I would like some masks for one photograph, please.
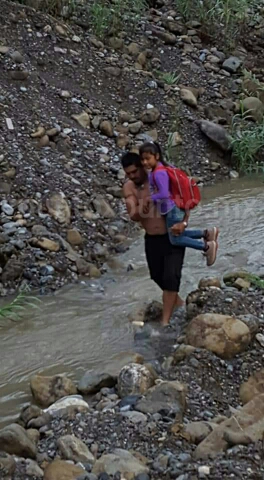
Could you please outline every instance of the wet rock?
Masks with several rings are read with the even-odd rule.
[[[190,442],[196,444],[198,444],[204,440],[213,430],[218,425],[211,422],[202,421],[198,421],[196,422],[192,422],[188,424],[184,427],[184,438],[185,438]]]
[[[36,246],[44,250],[50,251],[53,252],[58,252],[60,249],[60,245],[58,242],[51,240],[47,238],[40,238],[42,239],[35,238],[31,238],[30,241],[31,245]]]
[[[77,463],[80,462],[86,462],[92,464],[95,462],[95,459],[85,444],[79,439],[73,435],[66,435],[59,438],[57,442],[58,449],[60,453],[61,458],[67,460],[71,460]]]
[[[61,224],[68,224],[70,223],[71,215],[70,207],[69,206],[65,196],[63,192],[58,192],[60,193],[53,193],[46,201],[46,206],[50,215]]]
[[[146,124],[151,124],[156,122],[160,117],[160,112],[158,108],[153,107],[153,108],[146,109],[142,114],[141,117],[142,122]]]
[[[259,329],[260,323],[260,322],[259,318],[254,315],[250,314],[246,314],[248,315],[239,315],[237,318],[247,325],[247,326],[249,329],[251,334],[253,335],[257,333]]]
[[[56,459],[51,464],[47,466],[44,472],[44,480],[77,480],[78,477],[85,473],[85,471],[82,467],[75,465],[69,463],[65,461]]]
[[[70,379],[63,375],[49,376],[42,376],[36,375],[31,378],[30,383],[32,394],[36,402],[40,405],[44,407],[48,407],[57,400],[68,395],[73,395],[77,393],[77,390],[74,384]]]
[[[234,287],[235,287],[239,290],[243,290],[247,291],[250,287],[251,285],[250,281],[247,280],[242,278],[237,278],[235,282],[234,283]]]
[[[129,136],[125,134],[119,134],[116,140],[116,143],[117,147],[122,149],[126,147],[130,144],[131,140]]]
[[[105,72],[110,76],[118,78],[122,75],[122,70],[118,67],[110,66],[112,67],[107,67],[105,68]]]
[[[71,245],[76,246],[82,245],[83,241],[83,239],[80,233],[77,229],[69,229],[67,232],[67,240]]]
[[[232,169],[229,173],[230,180],[231,179],[235,179],[239,178],[239,173],[237,171],[233,170]]]
[[[121,398],[131,395],[138,394],[143,394],[147,392],[147,390],[153,386],[155,381],[155,376],[152,371],[144,365],[133,363],[123,367],[119,375],[118,380],[118,391]]]
[[[220,148],[225,152],[227,152],[230,148],[230,139],[227,131],[221,126],[207,120],[203,120],[199,122],[200,130],[213,142]]]
[[[5,478],[12,478],[12,476],[14,473],[16,469],[16,463],[13,457],[10,455],[2,451],[0,451],[0,474]]]
[[[111,207],[108,203],[102,196],[98,195],[93,201],[93,205],[95,209],[98,214],[105,218],[113,218],[116,216],[115,213]]]
[[[183,415],[186,405],[186,396],[187,390],[186,386],[176,381],[168,382],[164,381],[150,389],[146,392],[144,397],[136,404],[136,410],[137,410],[143,413],[148,413],[152,414],[159,413],[165,416],[177,416],[177,418],[182,420]]]
[[[27,476],[28,474],[28,477],[41,478],[43,478],[44,474],[43,470],[40,468],[36,462],[29,459],[26,460],[25,471]]]
[[[27,458],[36,458],[36,447],[34,443],[30,439],[27,435],[26,430],[18,424],[12,424],[0,430],[0,450],[12,455],[16,455]]]
[[[94,474],[99,475],[104,472],[110,475],[114,475],[118,472],[126,476],[129,475],[129,479],[133,480],[136,475],[148,473],[150,469],[134,456],[126,450],[119,449],[115,449],[112,454],[103,455],[100,459],[96,461],[92,471]]]
[[[107,387],[111,388],[115,386],[117,379],[111,375],[106,373],[87,372],[81,379],[78,385],[78,391],[85,395],[99,392],[102,388]]]
[[[216,277],[212,277],[208,278],[202,278],[199,282],[198,288],[200,289],[204,289],[210,287],[221,288],[221,280]]]
[[[240,103],[240,108],[246,116],[251,118],[257,122],[261,122],[263,118],[264,110],[264,105],[259,98],[255,97],[248,97],[246,98],[241,100]]]
[[[250,376],[248,380],[241,385],[239,393],[242,403],[245,404],[251,401],[252,399],[261,394],[264,394],[264,370],[263,368],[251,376]]]
[[[223,69],[231,73],[236,73],[237,71],[240,67],[242,63],[242,62],[239,58],[232,56],[225,60],[222,66]]]
[[[112,123],[109,121],[105,120],[100,123],[100,127],[99,127],[102,134],[110,138],[114,136],[114,129]]]
[[[46,413],[52,416],[59,414],[74,412],[76,413],[83,412],[88,412],[89,410],[89,406],[87,402],[85,401],[81,395],[72,395],[70,396],[66,396],[61,399],[58,400],[46,409]]]
[[[262,439],[264,432],[264,394],[263,394],[256,397],[249,402],[241,409],[232,415],[231,418],[223,422],[210,433],[205,440],[204,440],[199,444],[194,453],[195,459],[205,459],[212,456],[213,458],[230,446],[242,444],[244,445],[257,442],[258,440]]]
[[[223,278],[224,283],[228,286],[229,286],[233,287],[235,282],[238,278],[242,278],[247,279],[249,275],[250,274],[246,271],[240,270],[242,271],[235,271],[226,273]]]
[[[10,258],[7,262],[3,269],[2,278],[3,285],[7,282],[14,281],[21,277],[24,269],[24,267],[22,259]]]
[[[43,412],[42,411],[38,406],[34,405],[26,405],[22,410],[19,417],[19,421],[21,424],[22,425],[26,427],[29,421],[40,416]]]
[[[3,200],[1,207],[2,212],[9,216],[12,216],[14,213],[14,208],[10,205],[4,201]]]
[[[74,115],[72,115],[72,118],[82,127],[86,129],[86,128],[90,127],[90,117],[88,113],[86,112],[82,112],[82,113]]]
[[[237,354],[245,350],[251,341],[251,336],[249,328],[239,319],[224,315],[209,313],[198,315],[188,324],[186,338],[189,344],[197,348],[204,348],[214,353],[222,358],[228,359],[232,358]]]
[[[140,129],[141,131],[142,126],[142,122],[141,121],[137,121],[139,122],[131,123],[129,126],[129,132],[134,135],[138,133],[139,133]]]
[[[153,34],[163,41],[165,45],[175,45],[175,44],[177,41],[177,37],[172,33],[167,32],[159,30],[155,30],[154,32],[153,30]]]
[[[40,434],[38,430],[37,429],[29,428],[31,429],[27,429],[27,434],[31,441],[37,446],[38,442],[40,438]]]
[[[20,81],[24,81],[28,79],[29,75],[29,71],[25,70],[13,70],[15,71],[11,71],[11,77],[13,80]]]
[[[192,91],[188,89],[182,88],[180,92],[181,100],[182,98],[183,102],[192,107],[197,107],[197,99]]]
[[[180,344],[182,345],[178,345],[174,353],[173,354],[173,365],[175,365],[180,362],[184,360],[186,358],[192,355],[196,349],[192,346],[190,345]]]

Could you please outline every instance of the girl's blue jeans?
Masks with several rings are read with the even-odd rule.
[[[184,210],[179,209],[176,205],[166,214],[166,221],[167,229],[170,241],[172,245],[176,246],[187,247],[203,251],[205,247],[204,234],[204,230],[198,230],[192,229],[194,230],[187,229],[180,235],[176,236],[171,233],[170,228],[175,224],[182,222],[184,218],[185,214]]]

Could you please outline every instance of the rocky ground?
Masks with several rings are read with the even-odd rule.
[[[198,289],[187,297],[187,322],[182,334],[178,336],[175,327],[163,332],[152,320],[158,316],[158,304],[136,313],[133,321],[138,322],[140,318],[147,322],[151,315],[152,322],[141,329],[156,332],[149,341],[156,342],[159,352],[158,360],[147,365],[141,355],[134,354],[129,364],[120,366],[119,371],[86,373],[77,385],[66,377],[58,375],[53,377],[33,376],[30,382],[34,403],[23,408],[17,423],[0,430],[0,476],[6,480],[38,479],[51,480],[165,479],[190,480],[207,479],[262,480],[264,476],[263,459],[264,420],[263,359],[264,338],[263,291],[248,282],[242,271],[225,277],[223,283],[217,279],[202,280]],[[166,352],[159,347],[167,340]]]
[[[135,147],[147,138],[158,139],[165,148],[169,132],[173,132],[170,152],[173,160],[186,168],[202,185],[238,176],[230,162],[228,131],[242,90],[249,92],[242,97],[257,119],[262,113],[262,63],[256,59],[263,45],[263,20],[261,7],[249,31],[235,52],[227,52],[219,39],[219,44],[204,35],[197,22],[186,25],[178,18],[170,3],[160,2],[160,9],[147,11],[133,35],[123,32],[117,37],[110,37],[104,43],[92,35],[86,22],[87,12],[67,23],[6,0],[2,0],[0,16],[1,35],[0,42],[0,77],[1,81],[0,104],[1,129],[0,134],[0,181],[1,205],[0,228],[0,295],[12,294],[18,285],[38,288],[42,292],[53,290],[68,282],[76,282],[81,276],[99,277],[105,270],[106,262],[110,256],[127,248],[127,240],[133,227],[128,221],[121,197],[121,190],[124,174],[120,167],[120,156],[125,149]],[[246,80],[242,74],[242,66],[252,71],[259,82]],[[169,85],[163,72],[180,75],[176,83]]]

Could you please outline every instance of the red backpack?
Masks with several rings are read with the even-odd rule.
[[[199,203],[201,199],[201,196],[199,188],[194,179],[187,176],[186,173],[176,167],[159,165],[155,170],[155,172],[159,170],[165,170],[169,177],[170,191],[172,200],[174,201],[177,207],[186,211],[190,210],[196,207]],[[153,173],[153,178],[155,182],[154,172]]]

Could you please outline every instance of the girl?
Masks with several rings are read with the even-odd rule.
[[[207,265],[211,266],[215,263],[218,246],[217,240],[219,231],[216,227],[208,230],[194,230],[186,229],[188,223],[189,213],[177,207],[173,199],[170,191],[169,178],[168,174],[165,169],[157,169],[160,165],[169,166],[163,159],[160,146],[154,142],[147,142],[140,147],[140,155],[142,164],[149,172],[149,180],[151,196],[146,201],[144,208],[148,210],[148,203],[152,201],[157,204],[160,214],[165,216],[168,233],[171,243],[176,246],[189,247],[203,252],[207,259]],[[179,235],[173,235],[172,230],[173,225],[183,223],[185,228],[184,232]]]

